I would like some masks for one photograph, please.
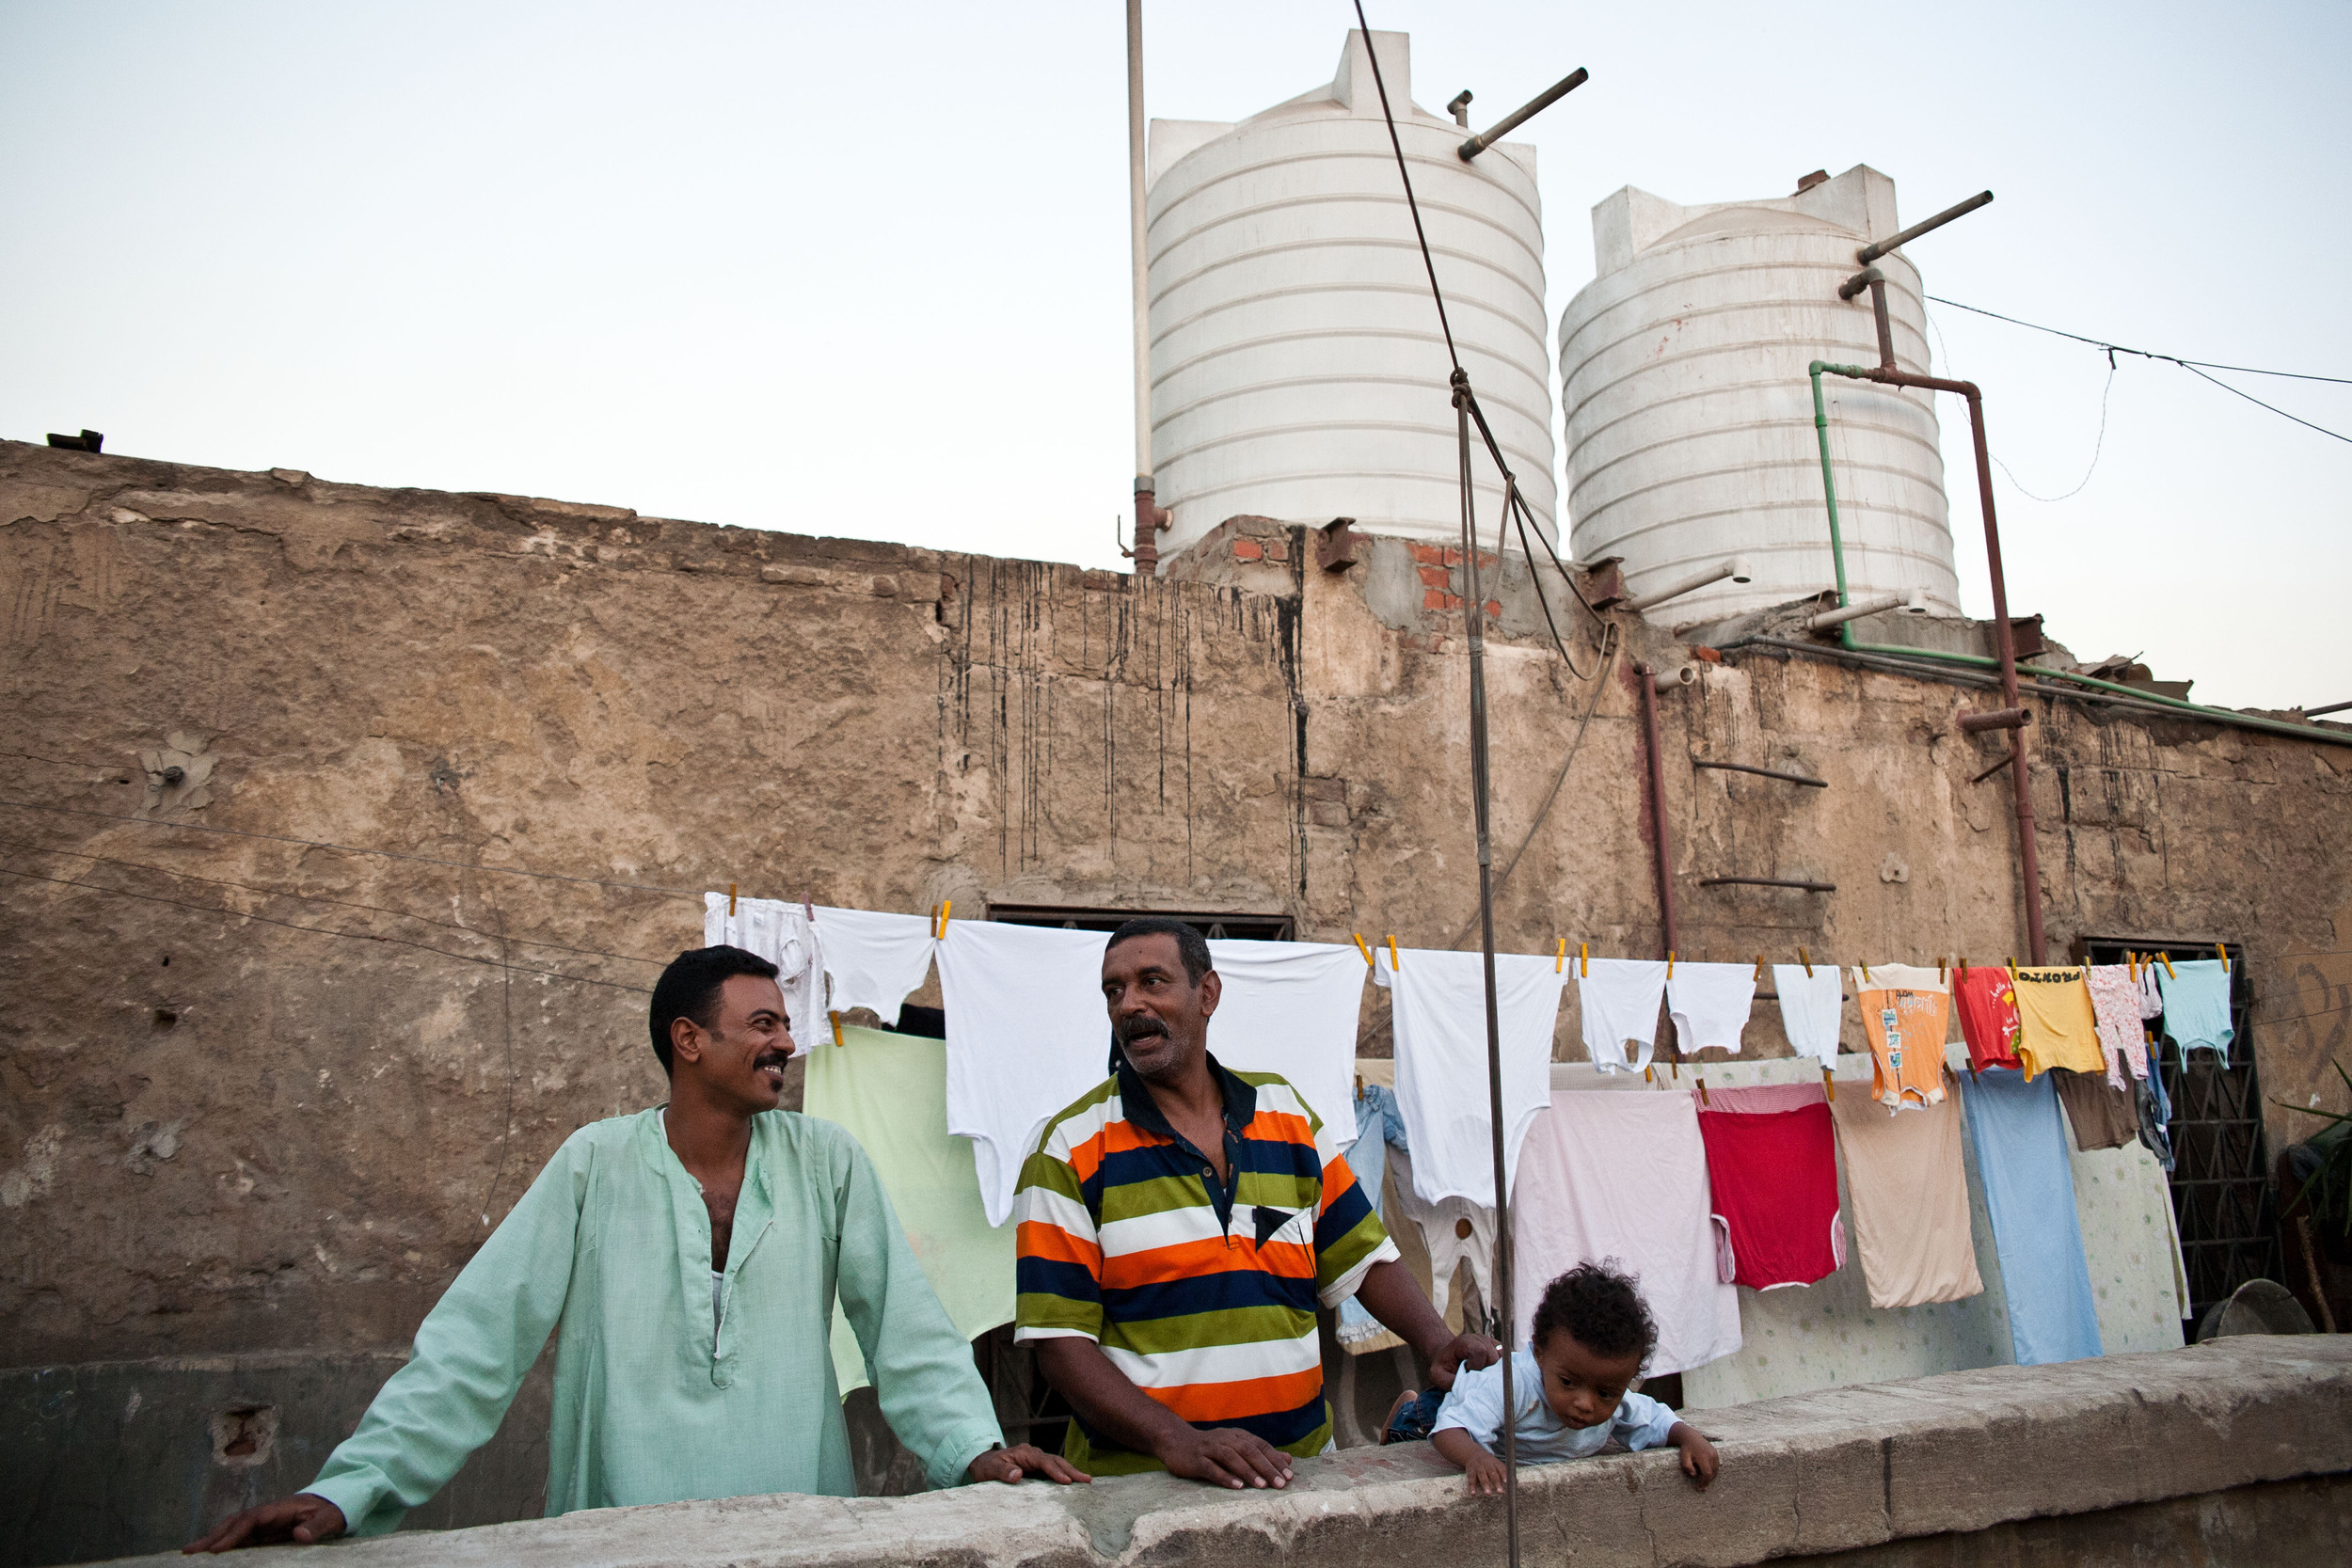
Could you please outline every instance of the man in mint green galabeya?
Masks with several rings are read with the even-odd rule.
[[[421,1325],[410,1362],[391,1377],[307,1491],[234,1515],[187,1551],[384,1532],[434,1495],[495,1431],[550,1332],[559,1332],[546,1513],[773,1493],[855,1495],[849,1445],[828,1340],[835,1295],[865,1353],[885,1418],[936,1487],[1038,1474],[1061,1482],[1087,1479],[1062,1460],[1026,1445],[1008,1449],[972,1355],[919,1269],[865,1151],[834,1124],[779,1110],[792,1041],[774,964],[736,947],[683,952],[656,984],[649,1019],[653,1048],[671,1082],[668,1105],[584,1126],[568,1139]]]

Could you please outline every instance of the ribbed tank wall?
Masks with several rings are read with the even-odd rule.
[[[1619,555],[1634,595],[1659,591],[1734,556],[1747,559],[1754,574],[1746,585],[1725,580],[1657,608],[1656,617],[1680,625],[1762,610],[1835,585],[1807,363],[1876,364],[1877,336],[1867,295],[1841,302],[1837,285],[1857,272],[1856,248],[1897,229],[1892,182],[1862,166],[1789,199],[1685,209],[1628,188],[1595,209],[1598,277],[1574,298],[1561,320],[1560,345],[1572,541],[1579,561]],[[1961,612],[1932,395],[1825,376],[1830,438],[1851,592],[1923,590],[1934,613]],[[1901,255],[1883,258],[1898,366],[1927,374],[1929,358],[1919,275]]]
[[[1175,515],[1162,548],[1178,550],[1235,514],[1319,522],[1344,515],[1368,531],[1447,540],[1458,537],[1457,446],[1445,346],[1360,35],[1350,34],[1335,83],[1234,126],[1155,120],[1148,206],[1154,467],[1159,501]],[[1466,165],[1455,155],[1465,132],[1411,105],[1406,36],[1374,34],[1463,364],[1534,514],[1549,532],[1555,504],[1539,204],[1531,149],[1502,145]],[[1478,458],[1481,523],[1492,527],[1502,481],[1482,453]]]

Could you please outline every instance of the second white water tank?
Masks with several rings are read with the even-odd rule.
[[[1450,366],[1362,35],[1350,31],[1334,81],[1237,124],[1153,120],[1148,205],[1154,469],[1159,501],[1175,515],[1162,549],[1173,553],[1236,514],[1319,523],[1346,515],[1367,531],[1448,541],[1458,537],[1456,423],[1447,386]],[[1539,203],[1533,150],[1501,143],[1466,164],[1455,153],[1468,132],[1413,105],[1406,36],[1372,33],[1465,369],[1535,516],[1549,533],[1555,501]],[[1491,538],[1502,483],[1482,451],[1476,465],[1482,533]]]
[[[1864,166],[1785,198],[1686,208],[1628,186],[1594,209],[1597,278],[1577,294],[1562,317],[1559,337],[1572,548],[1580,562],[1620,556],[1629,590],[1638,598],[1736,556],[1751,563],[1751,582],[1724,581],[1652,610],[1651,618],[1682,626],[1771,607],[1835,585],[1808,368],[1813,359],[1869,366],[1879,358],[1868,294],[1841,302],[1837,286],[1859,270],[1857,248],[1899,230],[1892,180]],[[1933,395],[1824,377],[1850,592],[1924,591],[1931,613],[1960,614]],[[1919,274],[1902,255],[1883,257],[1898,366],[1930,374]]]

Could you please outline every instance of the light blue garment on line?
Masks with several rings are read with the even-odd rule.
[[[2168,971],[2161,963],[2155,966],[2163,1001],[2162,1023],[2165,1034],[2179,1045],[2184,1053],[2192,1047],[2208,1047],[2228,1057],[2233,1037],[2230,1003],[2231,974],[2222,962],[2217,959],[2175,960]]]
[[[1386,1168],[1385,1147],[1392,1146],[1411,1153],[1400,1109],[1393,1091],[1386,1085],[1366,1084],[1353,1101],[1357,1116],[1356,1139],[1343,1151],[1358,1181],[1363,1185],[1375,1216],[1385,1219],[1382,1210]],[[1339,1311],[1339,1335],[1343,1345],[1379,1332],[1382,1327],[1352,1295],[1342,1303]]]
[[[1986,1198],[2006,1299],[2014,1362],[2024,1366],[2099,1356],[2103,1349],[2077,1211],[2063,1121],[2053,1078],[2043,1073],[2028,1084],[2017,1069],[1986,1068],[1963,1092],[1966,1119]]]
[[[1664,1446],[1678,1418],[1674,1409],[1640,1392],[1627,1392],[1610,1419],[1591,1428],[1568,1427],[1542,1397],[1542,1373],[1533,1347],[1520,1347],[1512,1357],[1517,1459],[1525,1464],[1547,1464],[1590,1456],[1600,1451],[1613,1435],[1631,1451]],[[1499,1364],[1481,1370],[1463,1370],[1439,1409],[1432,1433],[1460,1427],[1490,1452],[1501,1455],[1502,1420],[1502,1368]]]

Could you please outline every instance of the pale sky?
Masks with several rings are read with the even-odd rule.
[[[110,451],[234,468],[289,467],[352,483],[539,494],[716,522],[1111,566],[1131,473],[1123,32],[1120,1],[975,5],[79,3],[0,1],[0,435],[102,429]],[[1580,64],[1593,81],[1519,134],[1540,150],[1551,323],[1591,275],[1590,207],[1626,183],[1686,203],[1785,195],[1804,171],[1868,163],[1894,177],[1906,222],[1989,185],[1995,204],[1909,249],[1931,293],[2137,348],[2236,364],[2351,377],[2352,140],[2352,8],[2342,5],[1817,7],[1367,3],[1373,26],[1412,33],[1417,100],[1432,111],[1468,86],[1482,125]],[[2105,355],[1938,307],[1938,369],[1985,385],[2011,600],[2083,657],[2134,652],[2207,702],[2280,706],[2352,700],[2344,606],[2352,556],[2352,444],[2296,426],[2170,366],[2122,358],[2099,441]],[[1147,5],[1147,102],[1154,118],[1237,119],[1328,80],[1354,14],[1345,2]],[[1940,408],[1964,604],[1988,612],[1964,412]],[[2224,378],[2303,418],[2352,436],[2352,388],[2240,375]]]

